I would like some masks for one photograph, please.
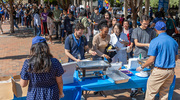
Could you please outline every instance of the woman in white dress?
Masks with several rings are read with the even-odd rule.
[[[127,35],[122,32],[122,27],[120,23],[116,23],[113,28],[114,33],[110,35],[110,44],[117,48],[117,53],[112,59],[112,63],[118,62],[122,62],[122,64],[127,64],[127,56],[126,47],[129,43],[127,36]]]
[[[55,25],[53,21],[53,13],[51,12],[50,11],[47,17],[47,26],[49,33],[49,42],[47,43],[52,44],[54,44],[52,41],[53,30],[55,29]]]

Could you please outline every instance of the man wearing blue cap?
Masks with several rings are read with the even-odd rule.
[[[139,71],[146,67],[150,65],[154,62],[154,66],[155,66],[148,80],[147,84],[147,88],[146,93],[145,100],[154,100],[156,94],[159,92],[159,99],[162,100],[168,100],[168,95],[170,86],[172,83],[174,76],[174,69],[176,65],[176,62],[178,58],[178,46],[177,42],[166,33],[166,25],[164,22],[160,21],[158,21],[155,26],[156,33],[158,34],[158,37],[157,37],[150,42],[150,45],[148,51],[149,58],[146,62],[146,63],[136,69],[138,71]]]

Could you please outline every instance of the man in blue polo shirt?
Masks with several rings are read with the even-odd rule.
[[[162,21],[158,21],[155,26],[155,29],[158,35],[158,37],[157,37],[150,42],[150,44],[148,52],[149,58],[146,62],[146,63],[136,69],[138,71],[139,71],[146,67],[150,65],[154,62],[155,67],[152,72],[148,80],[147,85],[146,95],[145,100],[154,100],[156,94],[159,92],[159,99],[162,100],[167,100],[168,98],[168,96],[169,88],[172,83],[174,76],[174,69],[176,65],[176,61],[178,58],[178,45],[176,41],[174,39],[167,35],[166,30],[166,24]]]
[[[85,28],[82,23],[77,23],[75,28],[75,32],[67,37],[65,41],[65,53],[68,57],[68,59],[69,57],[68,62],[72,62],[74,61],[78,62],[86,58],[84,57],[85,51],[86,51],[93,55],[96,55],[96,52],[89,50],[89,48],[87,44],[87,40],[85,36],[82,36]]]

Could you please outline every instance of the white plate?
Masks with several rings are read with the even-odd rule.
[[[148,75],[142,75],[141,73],[137,73],[134,75],[141,77],[148,77]]]
[[[116,49],[109,49],[111,50],[107,50],[110,52],[116,51]]]
[[[124,47],[120,48],[120,50],[126,50],[127,48],[128,47]]]

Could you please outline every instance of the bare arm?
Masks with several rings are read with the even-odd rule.
[[[156,56],[150,56],[148,60],[147,60],[145,64],[142,65],[142,68],[144,68],[151,65],[155,60]]]
[[[65,54],[71,59],[75,61],[80,61],[80,60],[75,58],[71,53],[70,55],[70,50],[65,49]]]
[[[149,59],[145,62],[146,63],[141,66],[143,67],[139,67],[135,70],[140,71],[144,68],[151,65],[155,60],[156,57],[154,56],[150,56]]]
[[[56,77],[56,81],[58,85],[60,98],[64,97],[63,90],[63,83],[62,76],[58,77]]]
[[[149,47],[149,43],[139,43],[137,39],[134,39],[134,42],[136,46],[141,47]]]
[[[26,87],[28,84],[28,80],[26,80],[20,79],[20,83],[21,87]]]

